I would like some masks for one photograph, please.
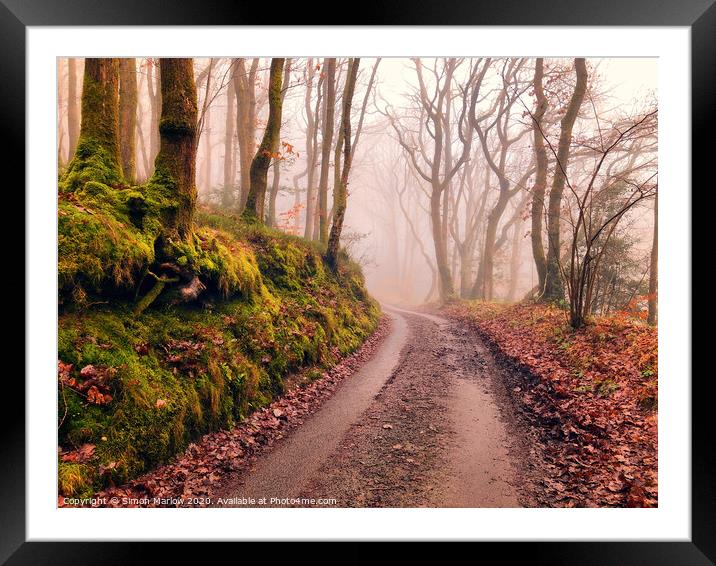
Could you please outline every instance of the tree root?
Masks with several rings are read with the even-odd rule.
[[[133,313],[135,316],[141,314],[147,307],[151,305],[154,301],[161,293],[167,284],[177,282],[181,279],[178,277],[167,278],[158,276],[150,271],[147,271],[147,274],[155,278],[156,282],[152,288],[136,304]]]

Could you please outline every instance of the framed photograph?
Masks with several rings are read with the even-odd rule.
[[[691,189],[693,173],[705,168],[712,114],[715,7],[707,0],[668,5],[650,1],[536,5],[361,5],[349,25],[321,23],[258,5],[59,2],[1,0],[3,120],[9,133],[8,169],[25,162],[25,384],[7,379],[8,399],[24,398],[24,416],[4,414],[1,559],[9,564],[124,562],[147,556],[147,542],[346,541],[355,560],[373,553],[367,541],[490,541],[517,558],[539,563],[714,564],[716,555],[709,380],[691,371]],[[206,547],[161,545],[162,559],[200,559]]]

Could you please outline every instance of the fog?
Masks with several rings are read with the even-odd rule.
[[[542,84],[547,103],[543,118],[537,118],[536,59],[425,59],[361,59],[352,109],[353,159],[348,185],[348,203],[341,243],[363,268],[371,294],[393,304],[414,305],[457,297],[512,301],[543,292],[535,258],[535,244],[549,256],[551,225],[561,234],[556,259],[569,293],[575,293],[568,276],[571,267],[585,265],[598,255],[589,307],[592,312],[610,312],[649,292],[656,186],[656,59],[586,59],[586,89],[566,145],[570,160],[558,159],[568,108],[578,89],[574,59],[544,59]],[[199,112],[196,181],[200,204],[239,213],[247,162],[260,142],[268,115],[267,89],[270,60],[198,59],[194,60]],[[277,188],[268,223],[285,232],[320,240],[317,230],[319,173],[325,112],[325,59],[291,59],[285,82],[279,150],[269,173],[268,186]],[[136,60],[137,86],[136,183],[150,178],[156,150],[158,60],[145,58]],[[58,60],[58,151],[61,166],[71,160],[70,107],[81,96],[82,60],[76,60],[73,74],[68,60]],[[548,159],[540,220],[534,217],[535,188],[539,170],[534,144],[542,143]],[[341,124],[340,107],[348,60],[336,60],[336,137]],[[561,172],[565,176],[563,194],[551,218],[547,201]],[[331,218],[335,144],[332,148],[326,210]],[[253,110],[247,141],[240,139],[247,127],[247,100]],[[235,91],[239,72],[249,95]],[[536,244],[531,229],[540,221],[541,241]]]

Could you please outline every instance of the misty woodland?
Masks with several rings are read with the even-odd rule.
[[[657,248],[658,210],[656,62],[648,59],[498,58],[319,58],[178,58],[58,59],[58,505],[96,507],[296,506],[309,507],[652,507],[657,505]]]

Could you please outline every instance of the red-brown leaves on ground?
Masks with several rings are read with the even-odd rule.
[[[513,394],[519,402],[528,408],[537,421],[549,474],[544,483],[546,498],[560,506],[608,506],[651,507],[657,505],[657,330],[622,316],[598,319],[584,329],[572,330],[566,323],[563,310],[542,305],[503,305],[476,302],[451,305],[445,312],[474,326],[500,356],[516,369],[525,370],[535,379],[533,383],[514,387]]]
[[[110,383],[111,379],[116,373],[116,368],[109,367],[105,366],[97,367],[93,365],[87,365],[82,368],[77,376],[73,376],[73,365],[58,360],[58,381],[60,386],[69,388],[83,395],[89,403],[97,405],[106,405],[110,403],[113,398],[110,392]]]
[[[85,463],[90,461],[94,457],[95,445],[91,444],[82,444],[79,448],[65,453],[61,453],[60,457],[62,462]]]
[[[165,358],[167,362],[182,370],[195,369],[199,363],[201,354],[205,347],[204,342],[194,342],[187,340],[169,340],[163,347],[165,351]]]

